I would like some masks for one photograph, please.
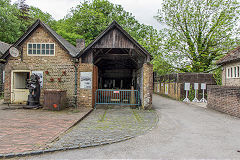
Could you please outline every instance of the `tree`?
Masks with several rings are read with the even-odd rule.
[[[46,23],[52,26],[55,24],[55,21],[50,14],[43,12],[39,9],[35,7],[25,4],[25,0],[21,0],[16,3],[12,5],[9,0],[0,0],[0,41],[2,41],[10,44],[15,42],[37,18],[41,19]]]
[[[49,25],[52,26],[55,24],[55,21],[52,16],[48,13],[46,13],[42,11],[38,8],[33,6],[30,6],[26,4],[26,0],[18,0],[16,4],[18,6],[19,12],[18,16],[20,21],[21,21],[21,31],[24,33],[28,27],[34,23],[37,19],[40,19]]]
[[[70,37],[64,37],[67,35],[74,34],[74,37],[77,37],[77,35],[85,40],[86,44],[88,44],[94,39],[114,20],[115,20],[133,37],[139,42],[147,47],[148,50],[152,50],[149,52],[157,52],[158,48],[158,43],[157,39],[160,38],[157,31],[151,26],[144,25],[139,23],[132,14],[124,10],[122,6],[113,4],[106,0],[94,0],[90,1],[85,1],[81,3],[74,8],[72,8],[69,14],[63,19],[57,22],[57,24],[54,29],[60,34],[64,31],[65,32],[62,36],[67,39],[73,44],[75,45],[75,39],[70,39]],[[153,45],[155,47],[148,47]]]
[[[238,44],[239,40],[238,19],[239,21],[239,3],[235,0],[163,0],[163,5],[161,10],[159,10],[158,14],[155,18],[161,23],[165,24],[167,27],[162,30],[165,34],[161,51],[171,65],[172,64],[178,71],[189,72],[201,72],[209,70],[213,64],[215,60],[219,58],[233,47]]]
[[[21,26],[21,22],[18,18],[19,11],[16,5],[12,5],[10,4],[10,0],[0,0],[0,40],[5,42],[8,43],[14,43],[16,39],[17,38],[21,35],[21,31],[20,30]]]
[[[58,21],[54,27],[58,34],[62,36],[67,40],[74,45],[76,44],[76,39],[80,38],[84,39],[87,45],[93,40],[114,20],[115,20],[136,40],[145,48],[154,56],[153,60],[165,65],[161,66],[166,66],[167,62],[162,58],[155,58],[157,57],[161,57],[161,52],[159,52],[159,49],[162,44],[162,38],[160,35],[161,33],[152,27],[144,24],[139,23],[132,14],[124,10],[122,6],[111,3],[107,0],[93,0],[91,1],[85,1],[81,3],[74,8],[72,8],[69,14],[63,19]],[[155,65],[154,69],[160,72],[166,72],[165,67],[163,68],[159,67],[160,65]]]
[[[46,12],[44,12],[38,8],[33,6],[30,6],[29,11],[30,18],[31,20],[31,24],[38,19],[41,19],[42,21],[50,26],[54,26],[56,24],[56,20],[54,20],[54,19],[51,14],[50,14]]]

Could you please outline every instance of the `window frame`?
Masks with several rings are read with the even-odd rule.
[[[240,65],[233,65],[235,66],[227,67],[226,68],[226,78],[231,79],[233,79],[240,78]]]
[[[55,43],[30,43],[31,42],[27,43],[27,56],[55,56],[55,45],[56,47]],[[32,44],[32,49],[33,47],[33,45],[36,44],[36,54],[33,54],[33,53],[33,49],[31,54],[29,54],[29,52],[29,44]],[[42,54],[42,44],[45,44],[45,54]],[[53,44],[54,46],[53,50],[53,54],[50,54],[51,48],[50,50],[50,45]],[[46,54],[46,45],[49,44],[49,54]],[[39,44],[40,44],[40,54],[37,54],[37,49],[38,51],[37,46]]]

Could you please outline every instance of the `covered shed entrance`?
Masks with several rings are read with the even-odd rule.
[[[144,105],[144,66],[145,66],[145,71],[148,66],[152,73],[152,67],[149,63],[151,59],[151,55],[132,38],[118,23],[114,21],[111,25],[98,36],[89,46],[84,49],[80,55],[82,63],[89,63],[93,64],[97,71],[93,77],[97,81],[93,82],[93,94],[94,104],[109,104],[132,105]],[[148,80],[145,83],[153,83]],[[145,78],[147,78],[146,72],[145,74]],[[152,75],[148,75],[148,77]]]

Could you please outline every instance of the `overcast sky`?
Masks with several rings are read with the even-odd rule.
[[[153,25],[152,26],[157,29],[161,28],[161,25],[153,18],[157,13],[158,9],[162,8],[161,7],[162,0],[108,0],[114,4],[118,4],[122,5],[125,10],[132,13],[136,18],[139,22],[149,25]],[[72,7],[75,7],[81,1],[85,1],[83,0],[26,0],[26,4],[34,6],[40,8],[42,11],[50,13],[56,20],[58,20],[64,17]],[[18,0],[12,0],[12,2],[16,2]]]

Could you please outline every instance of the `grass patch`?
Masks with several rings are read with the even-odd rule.
[[[104,120],[106,116],[107,111],[106,109],[100,120],[98,121],[100,122],[104,122]]]
[[[142,121],[142,119],[138,113],[134,110],[132,110],[133,112],[134,117],[135,117],[138,122]]]

